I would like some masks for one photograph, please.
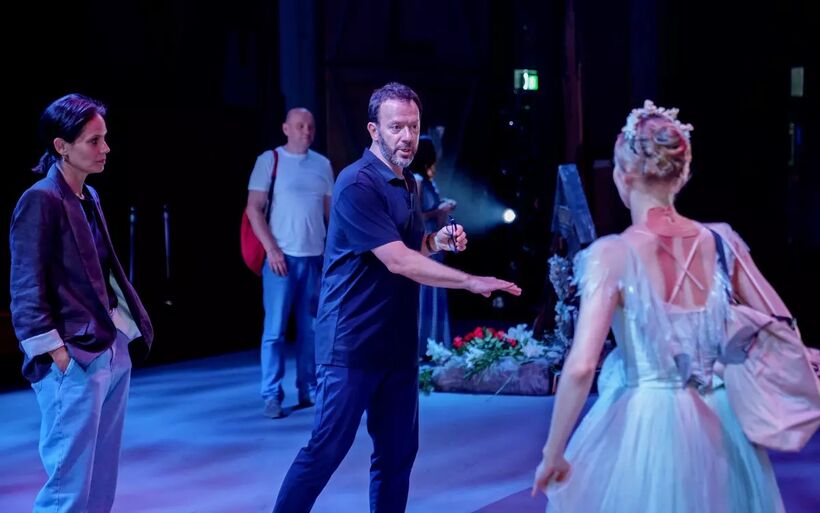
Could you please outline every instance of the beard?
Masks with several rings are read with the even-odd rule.
[[[400,158],[397,153],[399,149],[410,149],[412,152],[412,145],[397,146],[395,149],[390,148],[385,141],[380,135],[378,143],[380,151],[385,159],[392,164],[397,166],[403,169],[408,167],[412,162],[416,151],[413,151],[411,156],[408,158]]]

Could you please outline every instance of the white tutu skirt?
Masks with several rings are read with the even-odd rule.
[[[568,478],[562,483],[553,483],[547,488],[548,513],[637,513],[782,513],[783,507],[766,452],[749,443],[729,408],[723,388],[701,395],[695,388],[665,387],[663,383],[633,387],[625,387],[617,350],[607,358],[599,380],[599,398],[584,418],[568,445],[565,455],[571,466]]]

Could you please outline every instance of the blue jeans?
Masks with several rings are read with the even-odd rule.
[[[284,395],[281,385],[285,370],[285,334],[289,317],[293,306],[297,332],[297,377],[296,381],[300,397],[305,397],[316,388],[315,365],[314,330],[321,274],[322,256],[296,257],[285,255],[288,274],[283,277],[270,270],[266,260],[263,266],[262,278],[263,286],[263,304],[265,312],[261,349],[261,394],[264,400],[277,399],[281,401]]]
[[[370,370],[321,365],[318,368],[318,383],[316,409],[313,431],[307,446],[301,449],[285,477],[274,508],[274,513],[306,513],[310,511],[316,499],[351,447],[363,413],[367,410],[367,428],[373,443],[370,472],[370,513],[400,513],[405,511],[409,486],[409,478],[418,448],[418,369],[383,370]]]
[[[125,335],[119,332],[111,348],[102,352],[85,370],[72,359],[64,373],[54,363],[44,379],[32,384],[42,414],[39,447],[41,458],[48,477],[45,484],[35,498],[34,513],[105,513],[110,511],[115,497],[122,435],[131,371],[131,363]]]

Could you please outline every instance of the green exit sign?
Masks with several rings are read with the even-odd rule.
[[[533,69],[514,69],[514,86],[516,91],[537,91],[539,87],[538,71]]]

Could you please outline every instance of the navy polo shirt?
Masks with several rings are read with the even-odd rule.
[[[413,250],[420,250],[424,232],[415,179],[410,171],[404,169],[404,179],[398,177],[367,148],[361,159],[342,170],[335,183],[325,252],[321,291],[315,331],[317,363],[322,364],[372,369],[413,367],[418,365],[418,319],[419,285],[412,280],[391,272],[370,250],[391,242],[400,241]]]

